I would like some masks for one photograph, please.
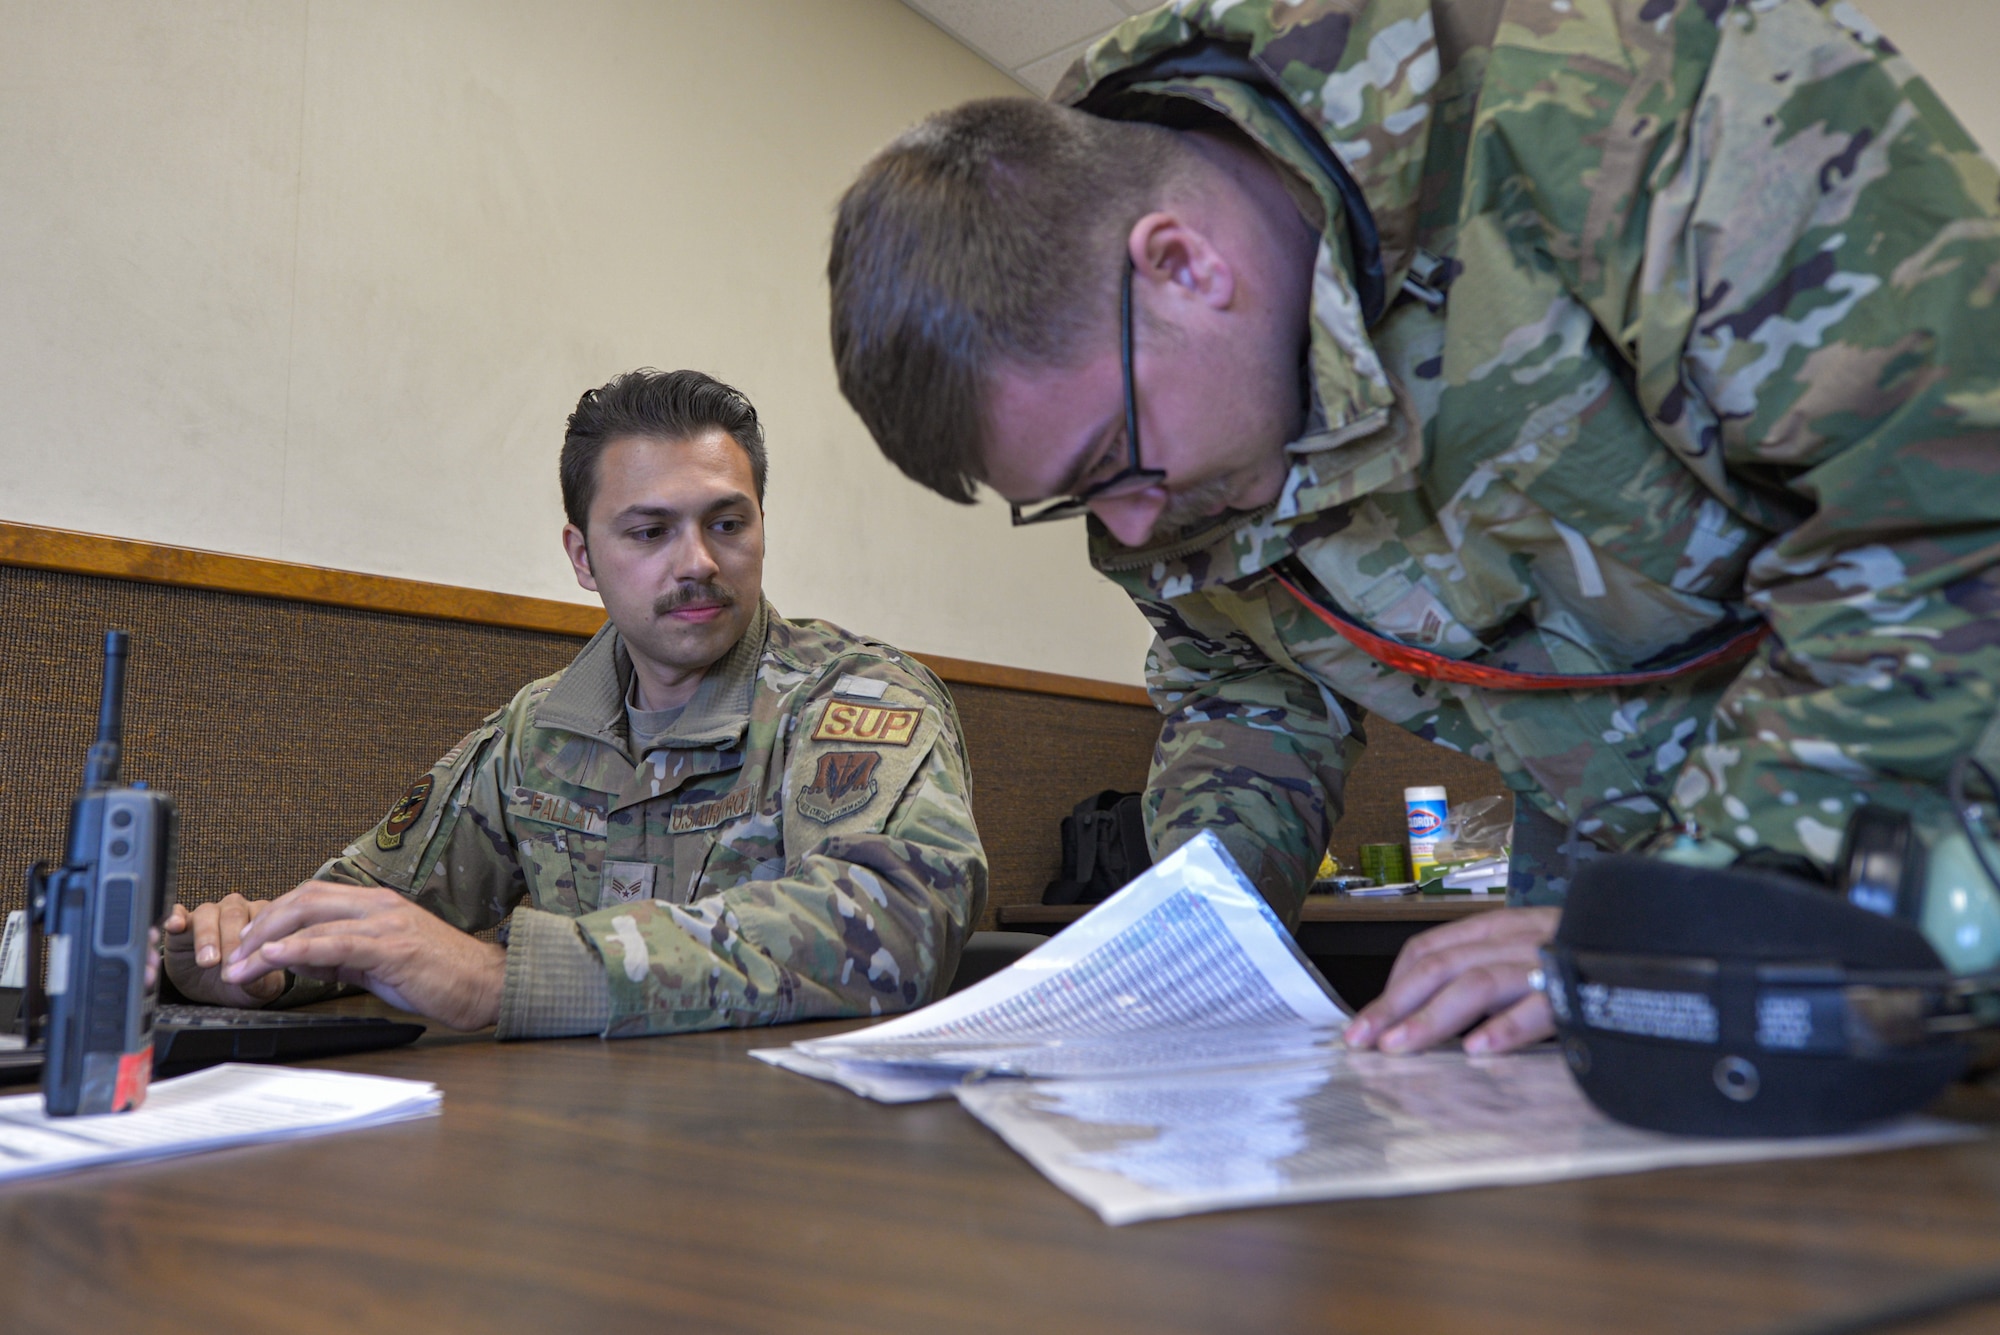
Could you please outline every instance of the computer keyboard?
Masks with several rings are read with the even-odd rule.
[[[184,1029],[230,1028],[275,1026],[291,1027],[394,1026],[400,1022],[384,1017],[371,1017],[299,1011],[274,1011],[179,1004],[160,1004],[155,1011],[155,1026],[169,1025]]]
[[[155,1010],[155,1075],[172,1075],[227,1061],[278,1062],[341,1055],[404,1045],[412,1041],[426,1029],[422,1024],[376,1016],[360,1016],[309,1011],[268,1011],[165,1003]]]
[[[154,1075],[173,1076],[223,1062],[279,1062],[338,1056],[405,1045],[423,1033],[426,1026],[408,1020],[313,1011],[270,1011],[165,1003],[155,1009]],[[40,1044],[30,1048],[0,1048],[0,1085],[21,1083],[39,1077],[43,1055]]]

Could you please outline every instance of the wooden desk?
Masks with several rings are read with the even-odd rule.
[[[838,1029],[824,1025],[609,1043],[581,1040],[498,1046],[484,1038],[427,1040],[414,1048],[340,1060],[339,1068],[434,1079],[445,1091],[443,1116],[418,1123],[0,1187],[0,1330],[152,1332],[651,1331],[924,1331],[1588,1333],[1747,1331],[1799,1314],[1842,1312],[1955,1270],[2000,1262],[2000,1140],[1837,1160],[1663,1172],[1554,1185],[1245,1211],[1107,1229],[951,1103],[888,1108],[746,1059],[744,1049]],[[1967,1091],[1957,1101],[1973,1115],[2000,1120],[2000,1098]]]
[[[1380,898],[1308,895],[1296,934],[1301,947],[1350,1006],[1363,1006],[1383,989],[1395,956],[1411,937],[1438,924],[1505,907],[1504,894]],[[1006,930],[1053,935],[1088,911],[1091,905],[1034,905],[1004,905],[997,910],[997,926]]]

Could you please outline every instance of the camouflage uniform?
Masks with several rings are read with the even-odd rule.
[[[1358,709],[1496,765],[1545,833],[1596,800],[1660,790],[1716,837],[1831,859],[1854,804],[1928,805],[1957,754],[2000,754],[1994,694],[2000,675],[2000,236],[1994,171],[1928,88],[1849,5],[1800,0],[1211,0],[1134,17],[1088,51],[1055,95],[1100,114],[1171,121],[1195,102],[1226,117],[1304,182],[1324,216],[1311,296],[1310,419],[1274,505],[1133,551],[1092,523],[1093,563],[1130,592],[1157,630],[1149,687],[1166,720],[1150,786],[1153,836],[1162,851],[1213,827],[1282,913],[1295,913],[1338,806]],[[1334,633],[1271,577],[1282,558],[1297,557],[1349,617],[1393,639],[1458,660],[1567,675],[1627,671],[1740,620],[1762,618],[1771,632],[1753,657],[1650,686],[1533,692],[1437,682],[1394,671]],[[1229,78],[1172,76],[1086,101],[1106,77],[1202,38],[1240,44],[1334,148],[1373,208],[1390,305],[1371,325],[1363,318],[1339,193],[1256,92]],[[1561,879],[1525,855],[1513,870],[1516,900],[1559,897]],[[1607,812],[1606,844],[1652,823],[1636,809]]]
[[[530,684],[440,759],[376,828],[319,871],[322,879],[395,888],[454,926],[475,933],[512,916],[498,1036],[510,1039],[588,1033],[622,1036],[895,1012],[939,996],[985,903],[986,862],[973,821],[961,728],[948,692],[929,671],[895,650],[818,621],[787,621],[764,604],[739,644],[710,670],[676,723],[643,758],[633,755],[624,712],[632,665],[617,631],[607,625],[563,672]]]

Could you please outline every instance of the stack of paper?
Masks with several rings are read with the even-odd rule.
[[[442,1095],[427,1082],[308,1069],[226,1064],[155,1084],[141,1109],[126,1113],[55,1118],[44,1113],[41,1093],[0,1098],[0,1180],[44,1174],[98,1164],[160,1158],[223,1147],[349,1130],[438,1114]]]
[[[1916,1118],[1857,1135],[1782,1141],[1719,1141],[1669,1137],[1619,1126],[1588,1105],[1553,1051],[1472,1060],[1456,1052],[1400,1057],[1348,1052],[1338,1040],[1345,1013],[1219,842],[1206,833],[1167,858],[1043,947],[983,983],[912,1014],[856,1032],[752,1054],[889,1103],[952,1095],[1053,1181],[1113,1223],[1255,1204],[1401,1194],[1629,1172],[1665,1166],[1829,1154],[1955,1139],[1973,1132]]]

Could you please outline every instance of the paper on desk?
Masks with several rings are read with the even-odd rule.
[[[1345,1023],[1345,1014],[1286,931],[1213,835],[1204,833],[1154,866],[1039,949],[973,987],[905,1016],[860,1031],[751,1054],[774,1065],[837,1083],[871,1098],[895,1103],[939,1096],[970,1074],[1050,1076],[1204,1068],[1301,1056],[1325,1049]]]
[[[318,1070],[227,1063],[157,1083],[140,1109],[128,1113],[59,1118],[46,1116],[41,1093],[0,1098],[0,1180],[39,1175],[99,1164],[161,1158],[216,1148],[362,1128],[437,1114],[442,1098],[436,1087],[428,1082]]]
[[[1937,1121],[1910,1119],[1854,1135],[1792,1140],[1730,1141],[1668,1137],[1615,1124],[1589,1104],[1552,1051],[1475,1059],[1456,1052],[1397,1057],[1349,1052],[1337,1041],[1345,1016],[1284,930],[1214,837],[1204,833],[1042,947],[992,978],[920,1011],[859,1031],[752,1055],[888,1103],[951,1095],[1062,1188],[1113,1224],[1256,1204],[1406,1194],[1642,1171],[1654,1168],[1855,1152],[1963,1138],[1977,1133]]]
[[[1615,1124],[1586,1101],[1553,1051],[1474,1059],[1457,1052],[1398,1057],[1331,1050],[1318,1058],[1256,1068],[1083,1080],[985,1081],[957,1088],[958,1101],[1063,1189],[1113,1224],[1253,1205],[1423,1193],[1479,1186],[1535,1183],[1680,1166],[1852,1153],[1977,1137],[1976,1130],[1916,1117],[1851,1135],[1783,1140],[1716,1140],[1665,1136]]]

